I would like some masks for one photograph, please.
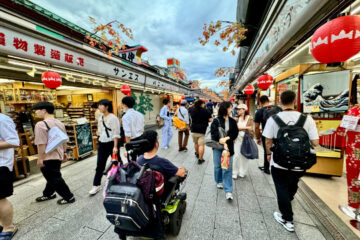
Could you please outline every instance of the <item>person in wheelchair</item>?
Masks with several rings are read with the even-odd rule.
[[[144,132],[141,138],[146,140],[150,143],[144,148],[145,151],[144,155],[138,156],[137,163],[141,165],[148,163],[151,168],[160,172],[164,176],[165,180],[165,185],[169,179],[173,176],[185,177],[186,173],[186,169],[182,167],[178,168],[172,163],[168,160],[160,157],[156,154],[159,148],[158,136],[157,131],[149,130]]]

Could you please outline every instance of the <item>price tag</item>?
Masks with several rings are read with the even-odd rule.
[[[314,105],[316,106],[312,106],[312,112],[320,112],[320,110],[319,105]]]
[[[358,122],[359,121],[359,117],[347,115],[344,115],[344,116],[340,125],[341,127],[351,130],[355,130]]]

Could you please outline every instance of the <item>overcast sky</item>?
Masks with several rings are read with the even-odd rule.
[[[193,80],[197,79],[202,82],[201,87],[208,87],[217,91],[221,90],[215,86],[219,80],[213,74],[218,67],[231,67],[235,65],[236,57],[228,52],[223,52],[219,47],[215,47],[212,43],[205,47],[201,46],[198,40],[202,33],[203,24],[212,21],[220,20],[235,21],[236,17],[236,8],[237,0],[155,0],[151,1],[145,0],[110,0],[106,1],[92,0],[73,0],[69,1],[49,0],[33,0],[33,2],[66,19],[90,31],[92,26],[89,20],[88,16],[94,17],[98,23],[105,24],[113,20],[117,20],[133,30],[134,36],[134,41],[127,39],[129,45],[141,44],[149,50],[141,56],[152,64],[166,66],[166,59],[174,57],[180,61],[180,66],[187,71],[188,79]]]

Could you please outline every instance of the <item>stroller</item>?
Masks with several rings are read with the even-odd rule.
[[[103,175],[108,175],[108,181],[105,192],[104,206],[107,212],[107,218],[115,227],[114,231],[119,234],[120,239],[124,239],[128,236],[149,237],[147,238],[164,239],[164,233],[177,236],[180,231],[183,215],[186,209],[186,194],[180,191],[186,177],[173,176],[164,183],[164,188],[161,196],[158,196],[155,185],[155,178],[145,178],[146,176],[159,174],[157,166],[145,164],[144,166],[139,166],[136,162],[137,156],[142,155],[144,151],[143,147],[148,144],[148,140],[140,140],[126,143],[125,147],[129,161],[127,164],[123,164],[122,160],[112,160],[105,170]]]

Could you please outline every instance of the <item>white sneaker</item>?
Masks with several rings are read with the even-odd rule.
[[[162,148],[166,150],[167,149],[168,149],[167,145],[166,147]]]
[[[245,174],[238,173],[240,174],[237,175],[241,178],[244,178],[245,176]]]
[[[294,225],[293,223],[289,221],[285,221],[282,217],[282,214],[278,212],[274,212],[274,217],[277,222],[281,224],[284,228],[290,232],[294,232]]]
[[[233,196],[231,192],[228,192],[225,194],[226,200],[233,200]]]
[[[216,185],[218,189],[223,189],[224,186],[223,183],[219,183]]]
[[[100,191],[101,190],[101,186],[93,186],[91,190],[89,192],[90,195],[94,195]]]
[[[237,178],[237,174],[233,174],[232,177],[235,181]]]

